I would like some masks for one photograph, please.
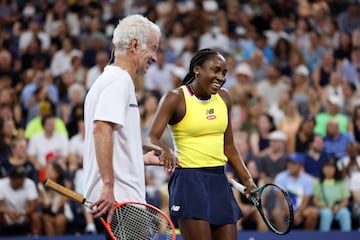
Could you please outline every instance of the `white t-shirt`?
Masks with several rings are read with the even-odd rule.
[[[4,208],[11,210],[26,210],[27,208],[28,201],[30,201],[38,198],[38,194],[36,186],[34,182],[30,178],[25,178],[24,185],[20,189],[14,190],[10,185],[10,180],[9,176],[4,178],[0,179],[0,200],[4,200]],[[5,214],[5,218],[8,224],[13,224],[14,222]],[[16,222],[21,223],[25,220],[24,216],[23,218],[19,218]]]
[[[68,137],[62,134],[57,133],[53,133],[53,136],[50,138],[45,137],[45,133],[41,133],[35,135],[30,138],[28,147],[27,151],[28,155],[36,156],[37,160],[40,164],[44,166],[46,163],[46,155],[51,152],[57,153],[59,158],[64,158],[68,156],[69,152],[69,141]]]
[[[102,183],[96,158],[94,139],[93,133],[95,120],[111,122],[117,125],[113,131],[113,154],[114,186],[115,200],[119,202],[122,201],[136,201],[145,202],[145,189],[144,168],[140,124],[140,115],[135,92],[134,84],[129,74],[121,68],[113,66],[106,66],[103,73],[95,82],[90,89],[85,100],[84,118],[85,128],[84,158],[83,162],[84,172],[84,194],[87,199],[94,202],[98,199],[102,185]]]

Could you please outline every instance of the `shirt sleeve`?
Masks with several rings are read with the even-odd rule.
[[[108,84],[103,90],[99,97],[95,112],[94,120],[99,120],[111,122],[119,125],[124,126],[126,113],[130,103],[129,99],[129,95],[131,90],[129,84],[125,81],[116,81],[119,79],[115,79]]]

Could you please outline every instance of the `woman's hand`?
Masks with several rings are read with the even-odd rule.
[[[246,191],[245,195],[247,199],[248,198],[250,197],[250,192],[257,189],[258,188],[253,179],[251,178],[250,178],[244,182],[244,184],[246,187]]]
[[[160,164],[164,166],[164,167],[168,172],[172,172],[176,167],[180,167],[179,162],[177,158],[171,150],[166,150],[168,151],[162,151],[160,157]]]

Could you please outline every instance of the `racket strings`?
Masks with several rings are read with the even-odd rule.
[[[121,240],[133,240],[172,239],[172,229],[166,218],[162,214],[155,210],[151,208],[147,207],[143,205],[135,206],[137,205],[123,205],[115,209],[110,226],[111,229],[116,239]]]
[[[267,185],[263,190],[261,197],[261,203],[264,213],[265,221],[267,221],[269,226],[278,233],[283,233],[287,232],[291,227],[293,214],[292,216],[292,209],[291,205],[288,200],[286,193],[281,190],[281,189],[274,185]]]

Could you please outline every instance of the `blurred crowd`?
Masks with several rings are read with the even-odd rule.
[[[0,235],[30,234],[51,236],[72,233],[95,233],[100,230],[97,221],[80,205],[44,188],[43,181],[48,177],[82,194],[82,165],[84,128],[83,123],[83,102],[88,90],[107,64],[112,62],[112,31],[122,17],[135,13],[142,14],[159,25],[162,31],[157,63],[152,64],[144,77],[137,78],[135,83],[141,114],[142,133],[145,135],[162,95],[166,92],[181,85],[183,78],[189,70],[189,61],[196,51],[203,48],[217,48],[225,57],[229,66],[225,86],[231,94],[233,105],[231,114],[234,139],[252,175],[259,186],[270,181],[282,185],[290,194],[295,212],[295,227],[299,229],[328,231],[334,229],[345,231],[358,230],[360,222],[360,83],[360,0],[162,0],[153,1],[131,0],[67,0],[16,0],[0,0]],[[147,200],[167,212],[167,186],[168,174],[159,166],[146,166]],[[245,216],[238,224],[239,229],[267,230],[253,206],[239,194],[237,198]],[[169,146],[173,145],[170,133],[166,131],[161,139]],[[237,178],[228,166],[227,171],[228,176]]]

